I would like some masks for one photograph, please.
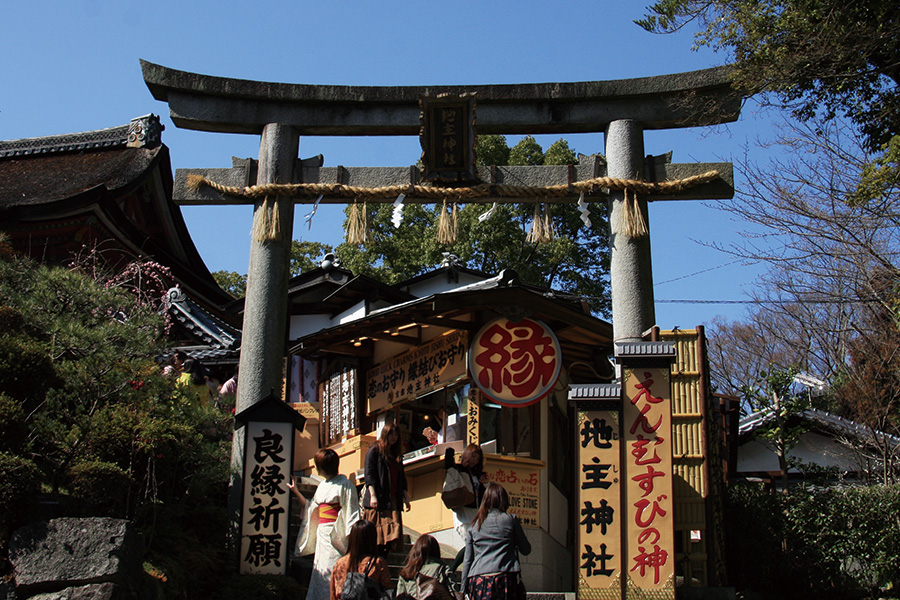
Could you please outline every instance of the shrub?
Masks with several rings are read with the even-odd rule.
[[[0,540],[4,546],[7,539],[12,530],[30,520],[36,508],[35,500],[39,494],[42,475],[38,467],[31,461],[25,458],[6,453],[0,453]]]
[[[40,343],[28,337],[0,334],[0,388],[10,396],[21,401],[32,400],[37,401],[41,400],[49,387],[57,381],[53,364],[45,347]]]
[[[128,513],[128,500],[133,487],[134,481],[130,474],[115,464],[101,461],[88,461],[74,465],[69,472],[70,485],[72,494],[88,503],[97,515],[124,518]]]
[[[726,518],[726,540],[731,583],[739,589],[751,590],[785,598],[854,598],[883,589],[897,589],[900,574],[900,486],[841,487],[821,488],[798,486],[785,493],[767,493],[758,486],[732,485],[729,490]]]
[[[21,447],[25,440],[25,414],[23,409],[21,403],[0,391],[0,452],[17,452]]]

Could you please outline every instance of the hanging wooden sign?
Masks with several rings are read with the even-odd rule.
[[[472,183],[477,179],[475,167],[475,94],[452,95],[448,94],[441,94],[434,97],[423,96],[419,99],[422,126],[420,132],[420,141],[423,149],[422,160],[423,164],[422,177],[425,181]]]
[[[445,386],[465,376],[467,333],[463,331],[453,331],[431,340],[420,346],[396,356],[374,366],[367,372],[366,393],[369,413],[404,402]]]

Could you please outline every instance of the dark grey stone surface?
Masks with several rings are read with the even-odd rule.
[[[132,597],[124,588],[112,583],[103,583],[72,587],[68,587],[58,591],[37,594],[28,598],[28,600],[125,600]]]
[[[17,600],[17,596],[15,591],[15,587],[13,582],[6,582],[0,581],[0,600]]]
[[[575,600],[577,595],[573,592],[527,592],[527,600]]]
[[[730,587],[676,587],[676,600],[735,600],[736,596],[736,592],[734,588]]]
[[[102,583],[115,583],[127,588],[141,581],[144,546],[142,538],[127,521],[109,518],[62,518],[30,524],[15,531],[10,541],[9,558],[14,570],[17,593],[21,599],[37,593],[57,591],[66,588]]]

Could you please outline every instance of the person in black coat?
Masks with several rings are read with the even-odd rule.
[[[408,511],[410,507],[407,484],[402,457],[402,445],[400,439],[400,431],[395,423],[391,422],[384,425],[378,440],[368,451],[365,462],[365,486],[362,503],[363,511],[363,518],[376,524],[379,551],[385,556],[402,537],[402,512],[403,506]]]

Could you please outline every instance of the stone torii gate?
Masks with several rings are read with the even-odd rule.
[[[369,187],[418,184],[417,168],[323,168],[321,158],[298,161],[299,136],[420,135],[420,98],[443,94],[476,94],[478,132],[485,134],[559,134],[605,132],[605,160],[592,158],[572,167],[500,167],[479,172],[484,181],[535,186],[563,185],[603,176],[657,183],[717,171],[715,178],[685,191],[669,191],[661,187],[639,196],[639,208],[646,220],[648,200],[721,199],[733,197],[732,164],[671,164],[666,157],[644,157],[643,132],[649,130],[705,126],[735,121],[740,113],[740,97],[730,88],[727,67],[645,78],[589,82],[510,85],[373,87],[285,84],[223,78],[179,71],[141,60],[144,79],[154,98],[168,103],[173,122],[180,127],[204,131],[260,135],[259,161],[235,159],[232,168],[177,170],[174,201],[183,204],[254,204],[254,230],[272,216],[264,207],[265,201],[221,193],[209,187],[194,189],[185,184],[191,172],[222,184],[238,187],[269,184],[324,183]],[[276,203],[281,232],[273,239],[251,241],[242,341],[237,412],[244,410],[280,387],[286,336],[286,306],[294,201]],[[635,238],[622,234],[625,190],[609,188],[613,333],[617,342],[636,342],[655,324],[649,235]],[[320,203],[348,203],[347,196],[325,194]],[[233,463],[243,465],[239,450],[243,443],[235,437]],[[436,202],[433,198],[407,197],[406,202]],[[570,196],[551,200],[573,202],[579,195],[573,190]],[[487,196],[470,201],[491,202],[505,199]]]

